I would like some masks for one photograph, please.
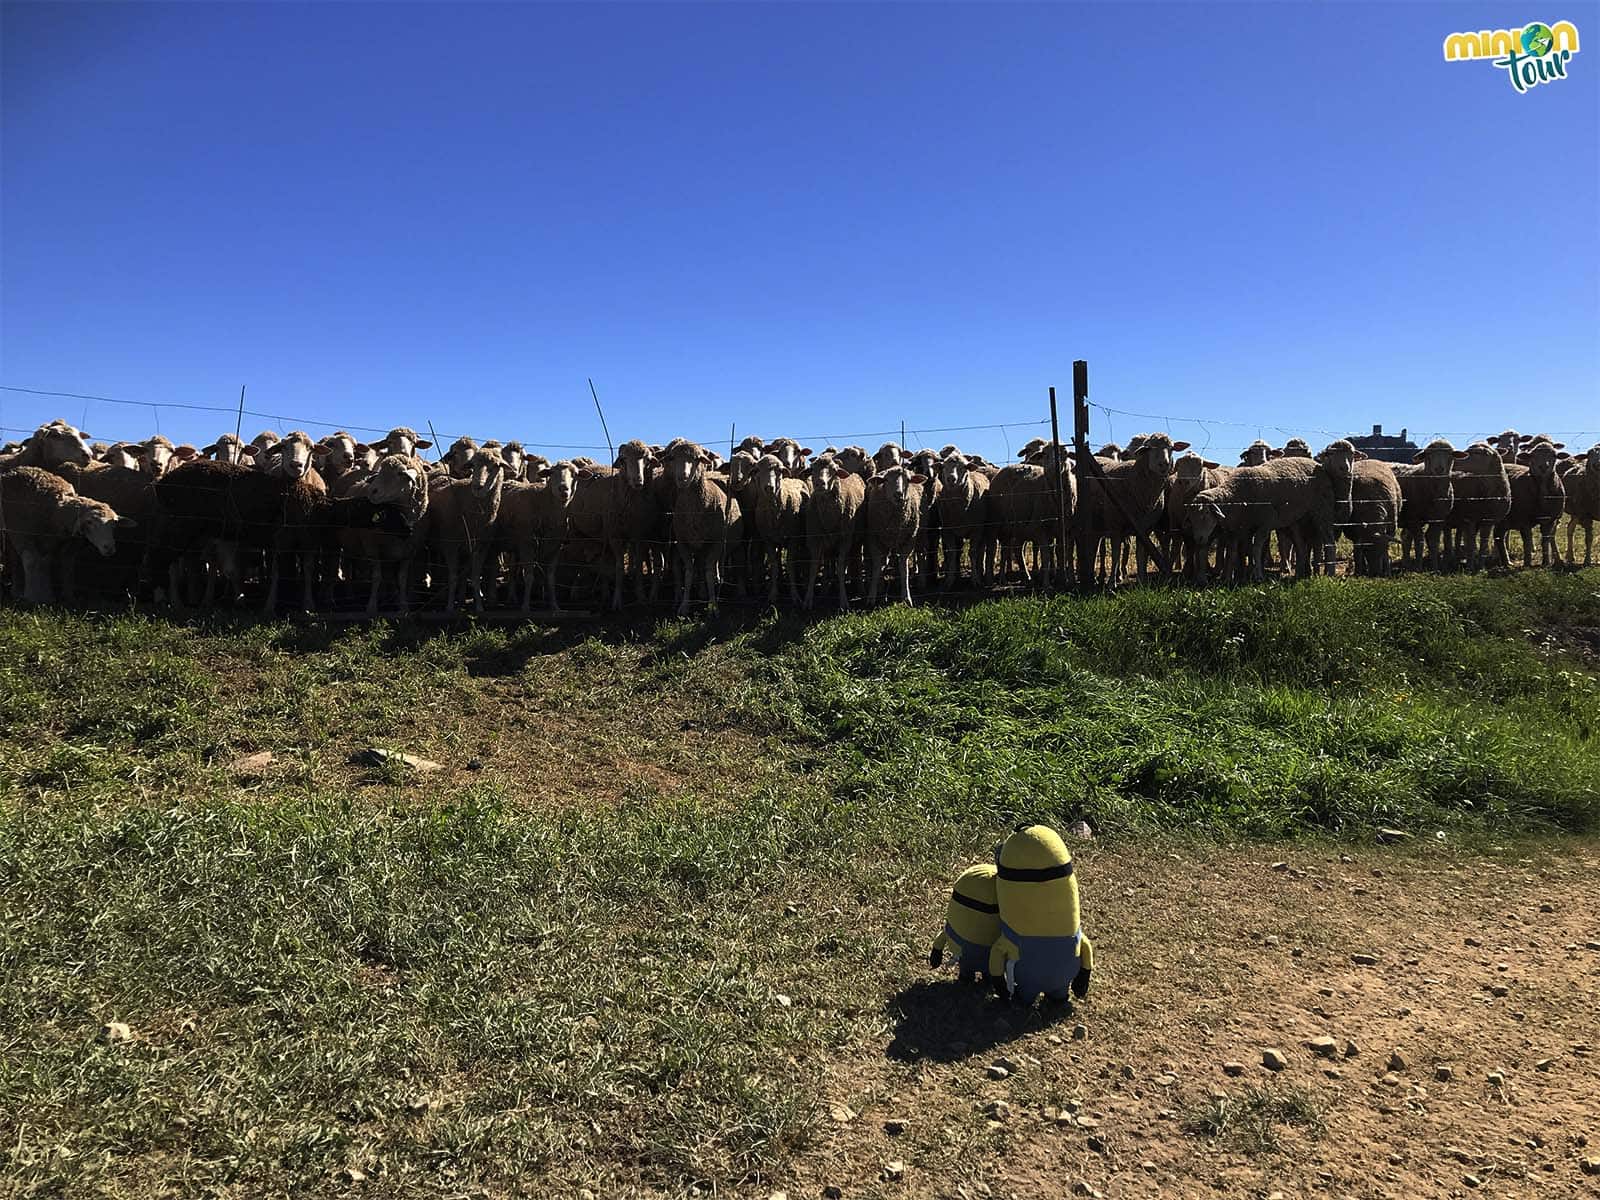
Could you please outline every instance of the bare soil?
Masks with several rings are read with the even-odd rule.
[[[1501,848],[1467,856],[1426,843],[1398,849],[1286,851],[1206,849],[1169,853],[1086,850],[1079,855],[1086,925],[1096,939],[1097,972],[1085,1001],[1022,1013],[923,964],[906,988],[887,998],[880,1036],[833,1065],[819,1139],[772,1186],[794,1195],[1011,1197],[1274,1196],[1600,1196],[1600,1071],[1600,850],[1591,844],[1554,851]],[[943,907],[936,891],[919,904],[931,937]],[[1004,1058],[1013,1069],[1006,1079],[991,1078],[989,1067]],[[1287,1060],[1277,1072],[1262,1065],[1269,1048]],[[1336,1045],[1327,1057],[1309,1044],[1326,1034]]]

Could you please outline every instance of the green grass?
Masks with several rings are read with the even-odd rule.
[[[1285,1126],[1300,1129],[1313,1139],[1320,1137],[1324,1129],[1320,1111],[1308,1093],[1301,1089],[1274,1090],[1248,1088],[1238,1097],[1217,1098],[1185,1111],[1181,1124],[1186,1133],[1214,1140],[1222,1140],[1248,1154],[1256,1155],[1276,1152],[1284,1148],[1278,1127]]]
[[[1600,577],[1536,573],[1505,579],[1331,581],[1247,591],[1141,591],[1111,599],[1001,599],[962,609],[895,608],[810,622],[789,615],[571,628],[316,627],[0,610],[0,1189],[22,1195],[146,1195],[171,1178],[193,1191],[335,1192],[347,1167],[384,1178],[396,1195],[544,1177],[553,1188],[753,1181],[806,1141],[828,1055],[869,1035],[914,958],[901,907],[1021,816],[1091,820],[1109,838],[1180,828],[1223,837],[1362,833],[1378,822],[1493,834],[1594,830],[1600,821],[1599,682],[1584,646],[1600,624]],[[350,766],[350,752],[377,744],[445,762],[438,776]],[[230,760],[259,748],[279,755],[264,781],[235,779]],[[94,1036],[105,1020],[129,1022],[138,1038],[107,1046]],[[596,755],[610,766],[574,791],[573,774]]]

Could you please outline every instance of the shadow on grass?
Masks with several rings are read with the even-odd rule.
[[[955,1062],[993,1050],[1024,1035],[1061,1022],[1074,1014],[1072,1003],[1043,1000],[1032,1008],[1017,1007],[999,997],[987,983],[943,979],[917,981],[890,998],[885,1009],[894,1026],[894,1036],[886,1052],[890,1058],[904,1062],[924,1060]]]

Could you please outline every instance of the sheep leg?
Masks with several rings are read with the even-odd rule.
[[[913,603],[910,585],[911,563],[911,550],[900,551],[895,557],[895,569],[897,573],[898,589],[901,598],[908,607]]]
[[[482,570],[485,551],[480,543],[473,545],[468,552],[468,589],[474,612],[482,614],[484,608],[482,585]]]
[[[848,566],[852,552],[852,546],[851,541],[847,538],[842,540],[836,558],[836,571],[838,590],[839,608],[841,612],[849,609],[850,605],[847,587]]]
[[[706,558],[705,579],[708,608],[715,609],[718,603],[718,595],[721,578],[720,571],[720,555],[714,550],[708,550]]]
[[[24,543],[19,538],[18,552],[21,560],[22,596],[25,602],[31,604],[48,604],[51,600],[51,586],[48,557],[36,546]]]
[[[866,601],[869,605],[877,602],[879,593],[883,564],[883,553],[875,546],[870,546],[867,553],[869,580]]]

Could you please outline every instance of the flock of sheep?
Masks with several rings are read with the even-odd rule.
[[[1600,443],[1575,457],[1547,437],[1506,432],[1460,449],[1434,440],[1408,465],[1375,461],[1339,439],[1314,455],[1303,441],[1250,445],[1233,468],[1205,460],[1163,433],[1145,434],[1079,462],[1040,438],[1023,447],[1020,462],[1002,467],[956,449],[828,448],[819,454],[789,438],[747,438],[728,459],[693,442],[623,443],[609,467],[584,458],[551,462],[513,442],[458,440],[433,463],[421,457],[431,444],[404,426],[367,445],[342,432],[321,439],[264,432],[247,444],[228,434],[201,450],[160,437],[103,447],[60,419],[0,453],[0,572],[18,601],[163,599],[174,606],[238,604],[249,594],[276,612],[286,579],[297,582],[304,610],[381,609],[388,592],[401,613],[418,599],[453,613],[460,604],[531,607],[538,587],[546,609],[559,612],[562,595],[618,610],[628,596],[654,602],[670,580],[679,613],[729,590],[811,609],[820,585],[846,609],[854,596],[912,601],[913,589],[1069,580],[1075,557],[1080,578],[1122,584],[1133,545],[1136,577],[1184,576],[1263,581],[1268,570],[1336,573],[1336,538],[1350,539],[1354,574],[1387,575],[1396,538],[1402,565],[1447,571],[1509,565],[1507,533],[1521,534],[1523,566],[1561,564],[1554,527],[1568,513],[1567,560],[1574,563],[1574,531],[1584,529],[1583,566],[1591,563],[1593,522],[1600,517]]]

